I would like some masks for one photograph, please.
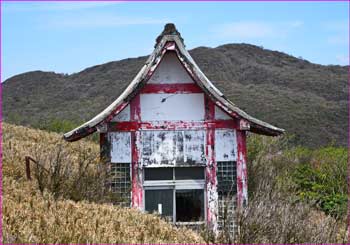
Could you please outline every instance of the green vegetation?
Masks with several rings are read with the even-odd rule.
[[[346,177],[347,149],[340,147],[326,147],[318,149],[310,149],[303,147],[297,147],[293,145],[294,137],[287,136],[275,138],[251,135],[248,140],[248,177],[249,203],[247,209],[242,211],[239,216],[240,231],[238,235],[238,243],[346,243],[346,198],[347,192]]]
[[[248,152],[250,165],[248,165],[249,174],[249,188],[250,196],[254,196],[260,187],[261,183],[261,179],[265,179],[274,174],[272,189],[275,187],[282,192],[293,193],[293,201],[303,201],[308,203],[328,214],[338,218],[345,218],[346,214],[347,200],[347,168],[348,152],[345,147],[338,147],[330,146],[317,149],[312,149],[300,146],[294,147],[292,143],[294,137],[287,136],[280,138],[268,138],[256,136],[251,136],[248,141]],[[256,163],[263,161],[261,165]]]
[[[336,217],[345,217],[347,205],[347,191],[346,187],[347,161],[348,153],[346,148],[327,147],[312,151],[301,148],[298,148],[293,152],[288,153],[297,155],[305,161],[296,166],[292,174],[292,178],[295,185],[295,190],[298,196],[301,200],[305,200],[315,205],[327,214],[330,214]]]

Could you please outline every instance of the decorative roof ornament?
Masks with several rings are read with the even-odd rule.
[[[183,44],[184,44],[184,39],[182,38],[180,33],[176,28],[175,24],[171,23],[167,23],[164,27],[164,29],[161,34],[157,37],[155,46],[153,47],[156,47],[161,40],[162,40],[163,36],[168,35],[177,35],[179,37]]]

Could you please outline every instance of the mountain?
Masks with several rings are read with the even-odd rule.
[[[227,44],[215,48],[201,47],[193,49],[190,53],[199,66],[212,82],[232,101],[245,111],[253,116],[285,129],[290,134],[294,134],[296,142],[308,146],[315,147],[328,144],[347,145],[348,111],[348,66],[325,66],[311,63],[301,58],[297,58],[278,51],[273,51],[247,44]],[[94,116],[116,99],[137,73],[148,57],[138,57],[111,62],[91,67],[80,72],[69,75],[60,74],[49,72],[36,71],[20,74],[10,78],[3,83],[3,117],[5,121],[19,124],[36,126],[48,120],[59,119],[71,121],[76,124],[86,121]]]

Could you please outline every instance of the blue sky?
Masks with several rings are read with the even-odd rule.
[[[125,58],[147,55],[153,50],[155,39],[162,30],[165,23],[174,22],[185,40],[186,47],[190,49],[200,46],[215,47],[228,43],[248,43],[283,52],[320,64],[334,64],[347,65],[349,58],[349,32],[348,28],[349,10],[347,2],[235,2],[116,2],[67,2],[63,3],[43,2],[4,2],[2,8],[2,81],[16,74],[34,70],[53,71],[59,73],[75,73],[91,66]]]

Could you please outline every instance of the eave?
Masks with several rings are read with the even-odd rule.
[[[212,99],[214,103],[232,117],[246,120],[249,124],[250,128],[249,131],[259,134],[275,136],[285,133],[284,129],[279,128],[255,118],[251,116],[239,108],[225,97],[209,80],[200,69],[185,48],[181,36],[177,35],[163,35],[157,44],[155,49],[139,72],[130,84],[116,100],[103,111],[89,121],[76,128],[71,131],[64,134],[64,139],[71,142],[81,139],[98,130],[103,124],[108,122],[125,108],[135,95],[137,95],[152,75],[166,51],[170,50],[176,52],[181,62],[200,88]]]

